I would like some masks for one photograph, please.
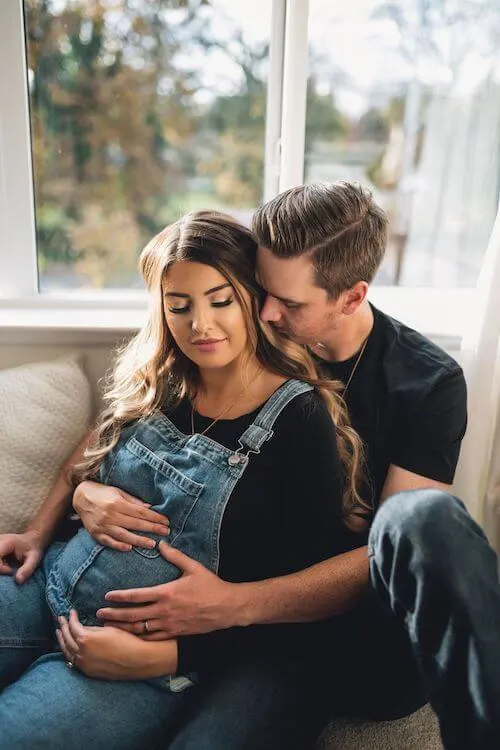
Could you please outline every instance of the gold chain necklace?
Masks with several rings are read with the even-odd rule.
[[[223,410],[203,431],[196,434],[204,435],[226,414],[227,414],[245,392],[257,379],[262,373],[264,369],[259,368],[256,374],[238,394],[234,400],[227,406]],[[194,435],[195,433],[194,406],[192,402],[191,407],[191,434]]]
[[[354,375],[363,355],[367,345],[369,336],[365,340],[361,348],[358,356],[352,369],[349,377],[343,389],[342,396],[345,397],[346,393]]]
[[[368,342],[370,333],[365,339],[360,350],[351,372],[342,392],[342,397],[345,397],[346,393],[354,375],[360,362],[362,358]],[[316,346],[326,350],[326,346],[319,342],[316,342]]]

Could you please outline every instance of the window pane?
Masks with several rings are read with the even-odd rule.
[[[305,174],[307,181],[353,179],[370,184],[377,198],[391,216],[391,235],[386,259],[376,283],[415,286],[465,287],[475,285],[494,219],[499,195],[500,173],[500,69],[498,46],[500,35],[500,4],[495,0],[403,0],[397,3],[372,0],[351,0],[347,3],[310,0],[310,75],[308,85]]]
[[[25,0],[40,286],[42,292],[59,288],[140,287],[135,265],[141,248],[154,233],[189,209],[218,207],[246,221],[262,196],[265,110],[271,3],[265,0],[237,4],[228,0],[171,0],[151,2],[143,0]]]

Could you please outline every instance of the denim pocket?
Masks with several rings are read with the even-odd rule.
[[[126,443],[126,447],[130,452],[167,478],[171,482],[184,492],[191,495],[197,499],[203,489],[203,485],[196,482],[183,474],[164,459],[160,457],[146,446],[138,441],[135,437],[131,437]]]
[[[122,473],[116,479],[122,479],[124,470],[124,463],[134,466],[137,477],[141,476],[141,483],[147,487],[141,486],[141,492],[147,491],[154,510],[168,517],[170,525],[169,543],[173,543],[182,532],[186,522],[205,486],[188,477],[132,436],[127,442],[125,446],[128,456],[123,458],[115,466],[115,470]],[[135,547],[136,551],[145,557],[153,558],[161,553],[156,548],[152,549]],[[158,535],[146,534],[158,542],[162,539]],[[129,489],[130,484],[125,489],[132,494],[135,488]],[[130,453],[136,460],[132,459]]]

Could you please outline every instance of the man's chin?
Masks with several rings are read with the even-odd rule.
[[[272,326],[274,332],[279,336],[288,340],[292,340],[295,341],[295,337],[291,334],[289,330],[275,326]]]
[[[273,326],[273,330],[281,337],[303,346],[311,345],[313,343],[307,338],[301,336],[288,329]]]

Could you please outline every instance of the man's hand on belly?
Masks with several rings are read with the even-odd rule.
[[[141,636],[146,640],[162,640],[184,635],[204,633],[227,628],[241,624],[240,613],[244,585],[229,583],[221,579],[202,565],[175,549],[162,542],[159,546],[162,556],[182,571],[182,577],[172,582],[152,587],[108,592],[106,598],[112,605],[119,603],[120,607],[108,607],[98,610],[97,615],[104,623]]]

